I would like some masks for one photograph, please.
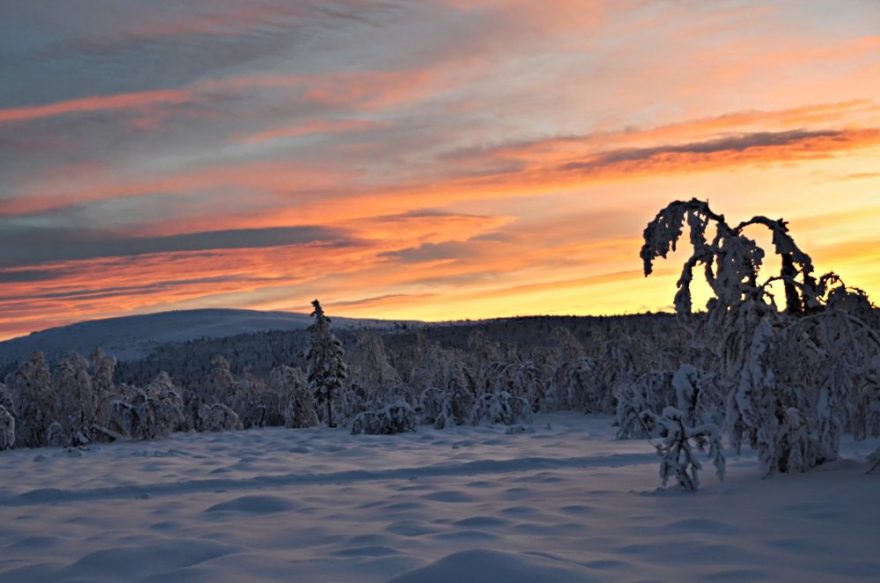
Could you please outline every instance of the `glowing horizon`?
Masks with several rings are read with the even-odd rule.
[[[317,296],[331,315],[433,321],[538,314],[613,314],[670,309],[680,261],[660,262],[655,276],[644,279],[638,254],[643,226],[669,201],[697,196],[733,220],[760,214],[789,219],[792,234],[823,272],[833,270],[875,298],[880,297],[880,33],[880,4],[866,1],[767,3],[744,1],[697,3],[582,1],[474,0],[300,2],[224,0],[201,6],[121,0],[112,7],[90,0],[76,6],[17,3],[3,8],[0,36],[0,340],[82,320],[204,307],[305,311]]]

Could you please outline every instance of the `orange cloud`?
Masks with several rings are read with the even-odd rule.
[[[142,111],[156,106],[185,104],[200,101],[212,96],[262,89],[300,89],[303,101],[330,104],[360,104],[366,108],[376,109],[396,104],[420,92],[424,94],[428,85],[436,78],[427,70],[403,70],[399,71],[371,71],[334,73],[323,75],[266,74],[207,79],[176,89],[161,89],[148,91],[92,96],[61,101],[44,105],[0,109],[0,123],[24,122],[73,114],[103,112]]]
[[[140,110],[156,105],[179,104],[194,100],[194,96],[191,92],[184,90],[155,90],[149,91],[102,96],[94,96],[57,102],[45,105],[0,109],[0,123],[23,122],[71,114],[126,110]]]
[[[205,296],[207,288],[210,295],[239,294],[280,285],[295,285],[312,280],[320,274],[335,273],[343,274],[362,264],[369,253],[362,248],[327,249],[320,245],[199,252],[167,253],[127,258],[113,258],[44,265],[38,269],[54,275],[46,280],[7,281],[0,292],[0,312],[5,315],[0,326],[0,337],[8,337],[33,331],[32,325],[48,313],[65,314],[63,321],[68,322],[107,315],[121,315],[143,310],[156,311]],[[17,270],[2,270],[0,278],[7,278]]]

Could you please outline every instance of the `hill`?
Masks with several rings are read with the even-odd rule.
[[[50,360],[74,350],[86,355],[97,348],[123,361],[141,358],[158,345],[204,338],[216,338],[274,330],[300,330],[306,328],[312,320],[307,314],[299,313],[229,309],[197,309],[88,321],[33,333],[29,335],[0,342],[0,368],[28,357],[34,350],[42,350]],[[334,327],[343,328],[392,326],[393,322],[386,321],[333,317]]]

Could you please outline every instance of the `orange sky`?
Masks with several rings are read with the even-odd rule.
[[[703,197],[734,221],[759,214],[790,219],[793,234],[822,270],[836,270],[851,284],[880,297],[880,5],[873,1],[797,2],[508,1],[336,2],[218,0],[211,3],[141,2],[86,0],[77,6],[16,3],[0,23],[0,97],[0,339],[85,319],[198,307],[233,307],[306,311],[317,296],[332,315],[438,320],[529,314],[606,314],[670,308],[680,256],[663,263],[649,280],[641,276],[640,232],[660,207],[677,198]]]

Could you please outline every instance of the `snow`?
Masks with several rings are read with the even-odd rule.
[[[152,442],[129,442],[75,449],[16,449],[0,453],[0,581],[239,581],[243,580],[453,582],[712,580],[858,581],[878,576],[880,565],[875,543],[880,532],[879,473],[865,474],[864,460],[880,443],[843,441],[841,460],[806,473],[763,478],[754,455],[729,456],[725,483],[707,473],[697,494],[657,488],[658,457],[647,441],[615,441],[610,417],[559,413],[536,415],[533,433],[506,434],[504,426],[452,427],[441,431],[423,426],[416,432],[390,436],[350,435],[346,430],[265,428],[238,432],[178,434]]]
[[[308,314],[284,312],[229,309],[199,309],[164,312],[83,322],[33,333],[29,335],[0,342],[0,366],[14,361],[27,359],[33,351],[38,350],[53,358],[74,351],[87,354],[98,348],[120,360],[132,360],[143,357],[153,348],[164,343],[189,341],[205,337],[216,338],[274,330],[304,330],[313,320]],[[392,322],[376,320],[334,317],[334,325],[339,328],[362,326],[368,327],[387,326]]]

